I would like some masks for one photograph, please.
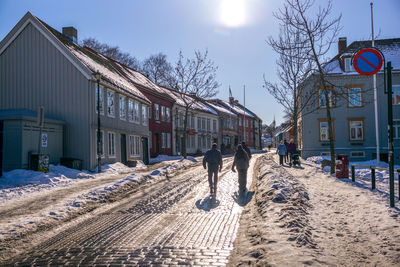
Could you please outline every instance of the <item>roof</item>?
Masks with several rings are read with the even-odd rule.
[[[228,108],[222,105],[217,102],[213,102],[213,100],[208,100],[210,101],[206,101],[207,105],[211,106],[212,108],[218,112],[221,112],[231,116],[238,116],[234,113]]]
[[[101,80],[120,89],[125,92],[143,100],[148,103],[151,101],[134,85],[137,83],[147,87],[158,87],[144,76],[126,66],[103,55],[89,48],[80,46],[38,18],[35,17],[40,23],[44,25],[47,30],[52,34],[85,66],[93,73],[97,71],[102,75]]]
[[[0,110],[0,120],[23,120],[36,121],[37,119],[37,113],[38,112],[27,109],[3,109],[5,110]],[[45,117],[45,122],[52,123],[65,124],[65,122],[64,121],[45,114],[44,119]]]
[[[356,41],[350,44],[342,54],[338,54],[333,58],[324,66],[324,70],[331,74],[359,74],[355,71],[351,72],[345,72],[340,66],[339,59],[346,56],[350,57],[354,55],[359,49],[363,48],[372,47],[372,40],[366,41]],[[391,61],[393,69],[400,70],[400,38],[394,38],[388,39],[375,40],[375,47],[383,53],[386,62]],[[381,71],[383,73],[383,67]]]
[[[219,103],[228,108],[233,112],[236,114],[241,115],[245,114],[244,115],[249,117],[254,118],[253,114],[251,114],[246,108],[246,110],[241,107],[241,106],[233,104],[230,104],[229,102],[222,100],[218,100]]]
[[[175,90],[163,87],[162,88],[165,93],[166,93],[175,100],[175,104],[176,104],[182,107],[183,107],[187,106],[182,98],[186,99],[188,103],[193,102],[191,109],[209,113],[216,115],[218,115],[217,111],[210,106],[198,100],[197,100],[191,96],[186,94],[182,94]]]

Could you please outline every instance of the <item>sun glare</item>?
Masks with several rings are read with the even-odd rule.
[[[221,2],[220,11],[220,17],[223,24],[228,27],[237,27],[241,26],[245,23],[246,19],[245,4],[245,0],[224,0]]]

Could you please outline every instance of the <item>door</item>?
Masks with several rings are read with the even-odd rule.
[[[121,141],[120,139],[121,143],[121,162],[124,164],[128,163],[127,162],[127,157],[126,140],[126,135],[124,134],[119,135],[121,136]]]
[[[148,138],[144,137],[142,137],[142,146],[143,156],[143,160],[144,164],[148,165],[149,163],[148,142]]]
[[[155,157],[158,156],[159,152],[159,135],[158,133],[154,133],[152,140],[153,144],[152,142],[153,154]]]

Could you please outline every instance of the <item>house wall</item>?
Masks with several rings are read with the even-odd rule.
[[[129,136],[139,136],[141,140],[149,137],[148,117],[144,122],[142,119],[142,106],[146,107],[148,113],[149,105],[141,100],[133,97],[133,96],[111,87],[101,84],[100,87],[103,92],[103,100],[104,114],[100,112],[100,121],[101,129],[104,133],[104,151],[102,159],[102,164],[106,163],[123,162],[122,153],[126,154],[126,160],[143,160],[143,149],[142,142],[139,149],[141,154],[131,154]],[[97,93],[97,82],[91,82],[90,97],[90,114],[91,140],[90,144],[91,154],[91,160],[90,169],[93,169],[97,164],[97,122],[98,118],[97,113]],[[139,122],[137,123],[129,120],[128,113],[128,99],[129,99],[139,102]],[[114,91],[114,116],[110,116],[107,111],[107,90]],[[109,154],[109,132],[115,133],[115,156]],[[120,118],[119,99],[120,95],[125,97],[125,110],[126,118],[124,119]],[[126,139],[126,149],[122,152],[122,135],[125,135]]]
[[[89,118],[89,82],[57,48],[40,32],[30,23],[0,55],[0,109],[18,109],[23,108],[36,111],[39,106],[44,106],[45,114],[66,122],[64,133],[64,156],[82,159],[84,168],[89,168],[90,148],[89,149],[90,140],[89,131],[90,127]]]
[[[149,129],[151,133],[151,137],[150,154],[153,157],[157,156],[157,154],[172,155],[172,125],[173,115],[172,117],[173,101],[168,101],[166,97],[164,97],[148,92],[148,90],[140,90],[151,102],[151,111],[152,109],[151,115],[152,115],[149,119]],[[161,106],[169,107],[170,111],[170,118],[169,122],[167,121],[163,121],[161,117]],[[162,148],[162,133],[170,133],[170,140],[171,148]],[[155,113],[154,104],[159,104],[159,120],[155,120]],[[153,146],[158,145],[158,150]]]
[[[330,82],[336,86],[344,88],[350,85],[360,85],[363,89],[363,107],[349,108],[347,105],[347,94],[343,97],[335,99],[336,103],[335,107],[331,110],[331,115],[334,120],[334,130],[335,148],[336,154],[349,154],[352,152],[364,151],[366,157],[350,157],[350,160],[369,160],[375,158],[376,152],[375,123],[373,96],[373,88],[372,77],[368,77],[359,75],[337,75],[330,77]],[[326,109],[318,109],[309,114],[303,114],[302,119],[303,157],[307,157],[329,152],[329,142],[319,142],[319,128],[318,119],[326,119]],[[387,153],[387,96],[384,92],[383,81],[383,74],[378,74],[377,79],[378,105],[380,149],[381,153]],[[364,120],[364,140],[360,141],[349,141],[349,129],[348,118],[360,118]],[[400,146],[400,140],[395,140],[394,144],[395,148],[395,161],[400,162],[399,154]],[[394,119],[400,119],[400,104],[393,106],[393,113]],[[393,84],[400,84],[400,74],[397,73],[393,75]],[[310,84],[309,84],[306,90],[318,90]],[[316,101],[314,108],[318,105]]]

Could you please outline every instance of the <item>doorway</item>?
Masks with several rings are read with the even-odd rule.
[[[121,161],[123,164],[127,164],[127,157],[126,140],[126,136],[125,134],[121,134],[121,141],[120,139],[121,143]]]
[[[149,163],[149,159],[148,142],[148,138],[146,137],[142,137],[142,142],[143,160],[144,164],[148,165]]]

